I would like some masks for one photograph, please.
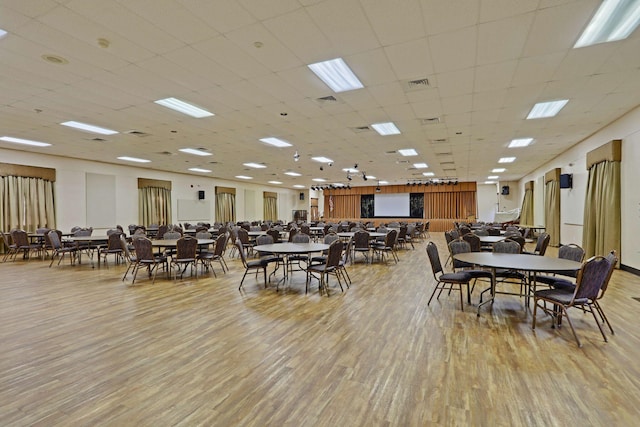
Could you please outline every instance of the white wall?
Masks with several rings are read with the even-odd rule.
[[[498,190],[498,184],[477,184],[477,221],[493,222],[495,214],[498,208],[499,199]]]
[[[197,201],[199,190],[205,190],[205,199],[203,203],[210,203],[211,218],[205,219],[211,222],[215,221],[215,186],[236,187],[237,220],[261,220],[263,215],[263,191],[278,192],[278,217],[285,221],[291,220],[291,214],[293,209],[308,209],[308,197],[303,201],[298,200],[299,191],[277,187],[264,186],[250,183],[230,181],[202,176],[166,172],[112,164],[88,161],[13,150],[0,149],[0,162],[52,168],[56,170],[55,196],[57,228],[67,232],[73,226],[92,226],[87,224],[86,195],[86,173],[101,174],[115,176],[116,214],[113,226],[119,224],[125,227],[129,224],[138,223],[138,197],[137,178],[144,178],[172,181],[172,221],[178,223],[178,200]],[[196,222],[205,218],[180,218],[182,222]]]
[[[640,159],[640,106],[616,121],[610,124],[541,167],[520,179],[519,186],[522,195],[525,183],[531,180],[535,180],[534,199],[534,217],[536,223],[544,224],[543,208],[544,204],[544,174],[554,168],[561,168],[562,173],[574,173],[574,188],[571,190],[561,189],[561,233],[560,242],[564,244],[573,243],[582,244],[582,224],[586,185],[586,153],[614,139],[622,139],[621,185],[622,235],[620,259],[621,263],[640,270],[640,253],[636,240],[640,230],[640,193],[637,188],[640,183],[640,169],[637,164]],[[535,144],[529,148],[535,150]]]

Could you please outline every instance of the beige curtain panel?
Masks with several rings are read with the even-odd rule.
[[[476,216],[476,191],[463,191],[459,192],[425,193],[424,202],[424,212],[425,218],[444,219],[466,219],[471,216]]]
[[[325,201],[324,218],[360,218],[360,194],[350,194],[348,195],[325,195]],[[331,206],[333,206],[333,210],[331,210]]]
[[[535,225],[533,216],[534,212],[533,184],[530,182],[525,188],[525,192],[522,205],[521,212],[520,223],[527,225]]]
[[[277,221],[278,217],[277,204],[277,193],[274,194],[272,193],[267,194],[265,191],[263,199],[263,219],[266,221]]]
[[[559,246],[560,240],[560,196],[559,181],[555,180],[550,180],[545,185],[545,223],[546,231],[550,236],[549,244],[552,246]]]
[[[139,220],[141,225],[160,224],[171,224],[171,190],[166,188],[154,187],[139,188]]]
[[[53,182],[39,178],[12,176],[1,176],[0,181],[0,222],[2,229],[8,231],[14,228],[23,229],[27,231],[34,231],[38,228],[43,227],[54,229],[56,226]]]
[[[236,207],[235,194],[224,192],[217,192],[216,197],[216,206],[215,211],[216,215],[215,220],[222,223],[232,222],[236,223]]]
[[[596,255],[605,255],[612,250],[616,250],[620,255],[621,223],[620,161],[603,161],[592,166],[589,171],[585,202],[583,233],[583,247],[587,258]]]

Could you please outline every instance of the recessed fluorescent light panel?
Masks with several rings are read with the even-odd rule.
[[[132,157],[124,156],[118,157],[119,160],[121,160],[140,163],[147,163],[151,162],[150,160]]]
[[[533,140],[533,138],[522,138],[520,139],[514,139],[509,143],[508,148],[514,148],[525,147],[531,144]]]
[[[333,163],[333,160],[330,159],[325,157],[312,157],[312,160],[322,163]]]
[[[303,185],[297,184],[292,186],[295,188],[305,188],[305,186]]]
[[[201,118],[213,116],[214,114],[208,111],[195,106],[188,103],[172,97],[167,98],[154,101],[155,103],[166,107],[190,116],[196,118]]]
[[[201,156],[210,156],[213,154],[212,153],[197,149],[189,148],[185,148],[183,149],[179,149],[180,152],[196,155]]]
[[[291,172],[285,172],[285,175],[296,177],[298,177],[302,175],[299,173],[293,172],[289,171]]]
[[[275,137],[269,137],[267,138],[261,138],[260,141],[273,146],[278,147],[288,147],[293,145],[290,143]]]
[[[73,121],[66,121],[68,122],[59,123],[62,125],[94,133],[106,135],[110,135],[117,134],[118,132],[110,129],[104,128],[89,124]]]
[[[383,185],[389,184],[389,182],[387,181],[382,180],[384,181],[379,181],[379,184],[385,184]]]
[[[243,163],[243,165],[248,167],[255,168],[264,168],[268,167],[266,165],[257,163],[250,162],[248,163]]]
[[[1,38],[7,35],[7,32],[4,30],[0,29],[0,38]]]
[[[190,168],[187,170],[195,172],[208,173],[212,172],[211,170],[199,168]]]
[[[557,100],[559,101],[544,102],[535,104],[530,112],[527,117],[527,119],[535,119],[552,117],[558,114],[558,113],[568,102],[568,100]]]
[[[510,163],[514,162],[516,158],[514,157],[502,157],[504,158],[500,158],[498,162],[501,163]]]
[[[428,168],[428,165],[425,163],[415,163],[413,166],[418,169]]]
[[[342,171],[350,173],[357,173],[359,172],[358,169],[352,168],[343,168]]]
[[[495,180],[499,178],[499,176],[495,175],[491,175],[493,176],[488,176],[487,179],[490,180]]]
[[[247,180],[253,179],[252,177],[241,175],[237,175],[239,176],[234,176],[237,178]]]
[[[326,180],[322,178],[313,178],[312,180],[316,182],[326,182]]]
[[[423,172],[423,176],[428,176],[430,177],[435,175],[434,172]]]
[[[278,185],[283,183],[279,181],[268,181],[268,183],[272,184],[276,184]]]
[[[501,173],[505,172],[506,169],[504,168],[495,168],[490,172],[495,173]]]
[[[308,65],[308,66],[316,75],[336,93],[362,88],[364,87],[357,77],[347,65],[342,58],[337,58],[335,59]]]
[[[371,127],[377,132],[381,135],[385,136],[388,135],[392,135],[399,134],[401,133],[394,123],[392,122],[387,122],[385,123],[380,123],[372,124]]]
[[[397,152],[403,156],[414,156],[418,155],[417,151],[416,150],[411,148],[412,149],[401,149]]]
[[[578,48],[596,44],[621,40],[627,38],[636,28],[640,22],[640,2],[636,0],[604,0],[586,28],[574,46],[574,48]]]
[[[51,144],[43,142],[36,141],[18,138],[6,136],[1,136],[0,140],[7,142],[19,144],[32,146],[43,147],[51,146]]]
[[[484,184],[496,184],[496,182],[492,181],[485,181]]]
[[[366,175],[367,179],[375,180],[378,178],[374,177],[376,176]]]

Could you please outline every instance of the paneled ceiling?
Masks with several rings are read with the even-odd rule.
[[[640,30],[626,40],[578,49],[571,48],[601,2],[594,0],[475,0],[453,1],[431,0],[1,0],[0,27],[9,33],[0,40],[0,134],[51,143],[50,148],[24,147],[0,141],[0,147],[120,164],[119,156],[133,156],[152,160],[138,167],[236,180],[237,175],[251,176],[256,184],[279,180],[284,187],[317,185],[313,178],[323,178],[328,183],[348,183],[344,169],[359,164],[351,186],[365,185],[362,172],[393,184],[427,179],[422,172],[433,172],[435,178],[483,182],[491,175],[499,175],[499,180],[517,180],[636,107],[640,101]],[[364,84],[364,89],[335,93],[309,70],[307,64],[342,57]],[[195,119],[155,104],[155,99],[176,97],[216,113],[211,117]],[[569,102],[555,118],[524,120],[534,103],[567,98]],[[59,125],[71,119],[117,130],[111,137],[92,134]],[[402,134],[382,137],[369,127],[372,123],[394,121]],[[294,146],[278,149],[258,141],[265,137],[280,137]],[[534,138],[534,144],[524,148],[506,148],[512,138]],[[207,149],[213,156],[199,157],[177,151],[186,147]],[[311,160],[314,155],[334,159],[331,167]],[[403,157],[396,151],[414,147],[419,156]],[[517,157],[514,163],[498,165],[499,157]],[[265,169],[246,168],[245,162],[265,163]],[[210,169],[211,173],[188,172],[191,167]],[[409,85],[409,81],[427,79],[429,84]],[[414,163],[428,163],[428,169],[415,169]],[[490,173],[495,167],[506,167],[503,173]],[[285,176],[286,171],[299,172],[301,177]]]

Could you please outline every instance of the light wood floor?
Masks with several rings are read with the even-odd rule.
[[[590,315],[574,313],[575,325],[585,347],[578,348],[567,325],[559,331],[551,329],[549,319],[542,316],[536,331],[531,330],[531,313],[517,296],[500,296],[476,318],[477,289],[473,296],[474,306],[460,310],[458,295],[444,296],[427,307],[427,301],[434,284],[423,241],[415,250],[401,251],[399,265],[355,265],[348,267],[354,285],[343,293],[334,290],[332,297],[319,296],[315,284],[312,293],[305,295],[303,273],[295,273],[293,285],[285,293],[263,288],[253,274],[247,277],[243,294],[237,290],[242,271],[239,260],[230,261],[230,274],[174,281],[158,278],[153,286],[142,274],[140,282],[121,281],[123,266],[92,268],[85,258],[82,266],[63,265],[49,269],[48,262],[36,260],[0,264],[0,425],[5,426],[129,426],[236,426],[502,426],[637,425],[640,414],[640,300],[640,278],[617,270],[603,304],[617,333],[605,344]],[[433,234],[443,256],[443,233]]]

